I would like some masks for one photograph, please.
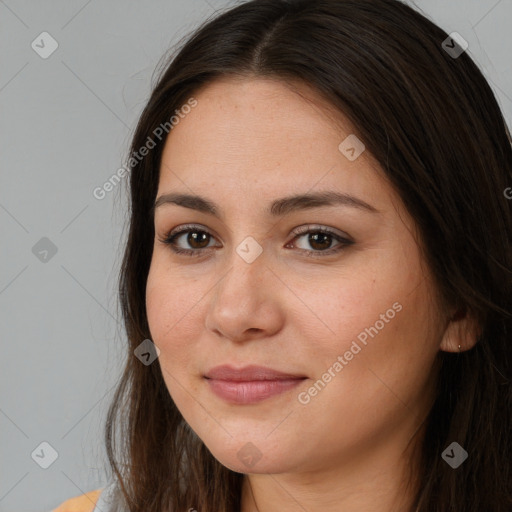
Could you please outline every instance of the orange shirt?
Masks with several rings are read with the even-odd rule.
[[[73,498],[67,500],[50,512],[93,512],[96,504],[103,489],[98,489]]]

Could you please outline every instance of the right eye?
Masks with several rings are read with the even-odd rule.
[[[208,240],[214,236],[207,231],[195,225],[186,225],[177,229],[171,230],[164,238],[159,240],[164,244],[169,245],[172,251],[179,254],[183,254],[189,256],[200,256],[205,249],[211,249],[208,246]],[[184,248],[179,246],[180,238],[182,243],[189,244],[190,249]],[[184,235],[189,235],[185,237]]]

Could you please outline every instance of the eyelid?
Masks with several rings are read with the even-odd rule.
[[[346,233],[342,231],[320,224],[305,224],[307,225],[300,226],[296,228],[292,231],[292,234],[300,235],[306,233],[310,231],[319,231],[337,236],[351,242],[353,241],[351,237]]]
[[[185,225],[180,225],[175,228],[174,228],[168,233],[167,233],[166,237],[170,238],[171,237],[175,234],[182,233],[186,231],[191,230],[203,231],[209,234],[215,234],[215,236],[217,236],[212,230],[203,226],[199,224],[183,224]]]

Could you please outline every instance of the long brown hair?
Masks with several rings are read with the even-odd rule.
[[[219,463],[186,423],[166,389],[159,364],[143,365],[133,353],[143,340],[151,338],[145,307],[145,289],[155,236],[152,212],[158,186],[161,157],[165,137],[158,138],[153,134],[203,86],[222,76],[269,77],[308,84],[354,124],[368,151],[377,159],[417,225],[426,259],[445,304],[456,305],[478,320],[481,330],[476,346],[460,354],[439,353],[440,370],[436,400],[426,421],[421,455],[419,489],[410,512],[512,511],[512,307],[512,202],[504,191],[512,186],[512,139],[496,99],[485,78],[466,51],[456,57],[442,45],[449,35],[414,9],[396,0],[252,0],[227,10],[201,25],[165,64],[135,130],[130,149],[131,157],[152,138],[157,144],[144,157],[131,160],[129,230],[119,281],[120,300],[127,338],[125,367],[108,412],[105,439],[110,467],[126,509],[135,512],[185,511],[192,507],[200,512],[239,512],[243,474],[234,472]],[[440,455],[455,440],[470,454],[468,460],[453,470]]]

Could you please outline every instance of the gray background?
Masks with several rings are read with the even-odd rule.
[[[0,511],[47,512],[66,499],[100,487],[106,483],[103,422],[120,371],[124,340],[116,294],[117,277],[125,235],[124,186],[118,186],[101,201],[93,197],[93,190],[103,184],[123,164],[132,131],[150,90],[152,73],[162,55],[202,21],[233,2],[213,0],[120,1],[76,0],[45,1],[0,0],[0,106],[1,181],[0,194],[0,223],[2,231],[0,277],[1,346],[0,391]],[[478,63],[494,89],[510,127],[512,118],[512,0],[418,0],[415,5],[449,33],[457,30],[469,43],[468,52]],[[58,42],[57,50],[44,60],[30,46],[44,30]],[[47,441],[59,456],[46,470],[34,461],[51,463],[51,451],[40,444]],[[49,239],[58,252],[33,254],[46,248]]]

